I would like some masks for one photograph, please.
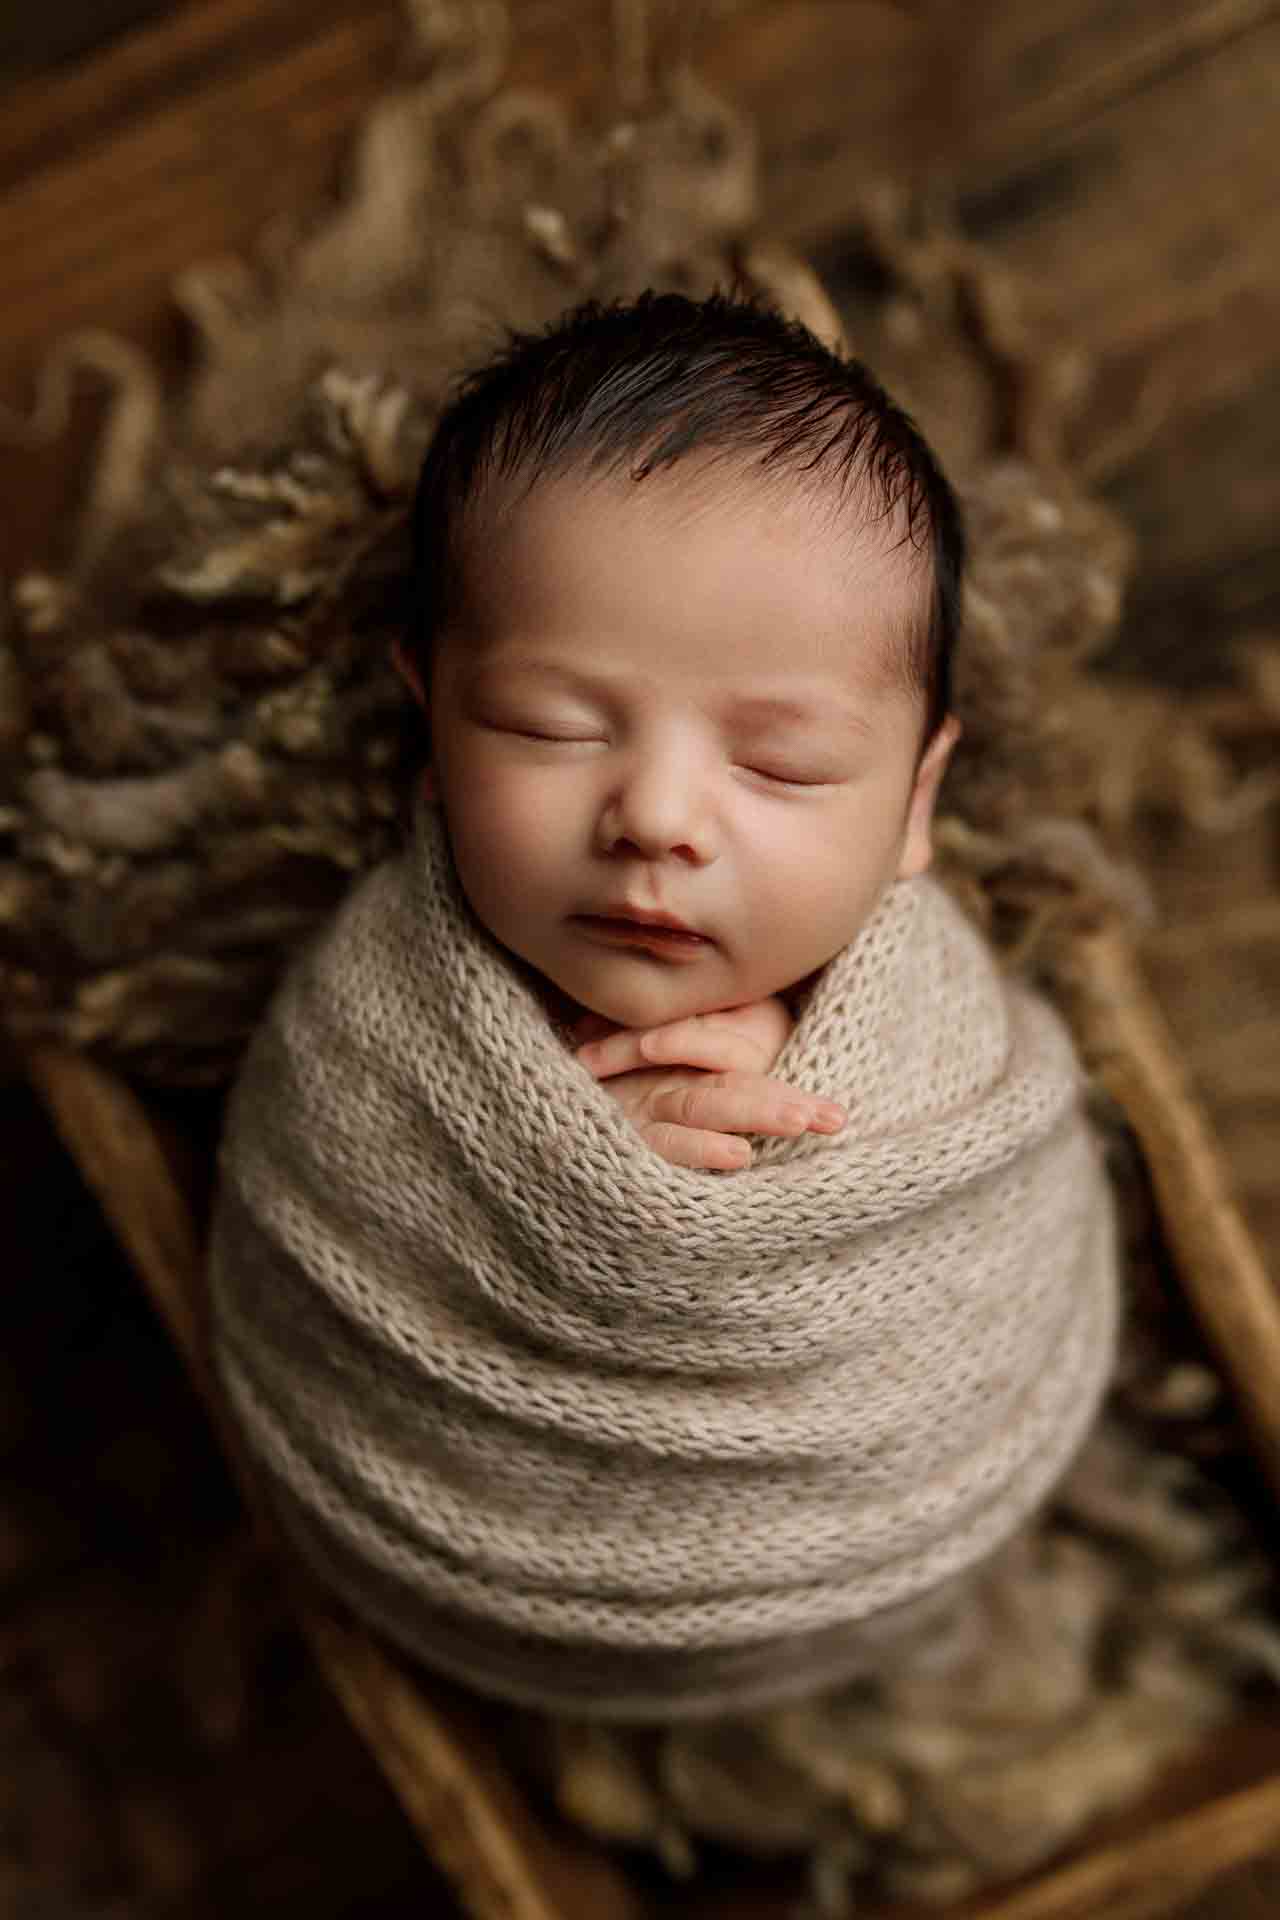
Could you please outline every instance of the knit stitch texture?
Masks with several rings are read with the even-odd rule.
[[[470,912],[437,814],[424,805],[405,853],[362,879],[324,935],[294,964],[251,1048],[229,1110],[211,1252],[215,1347],[225,1392],[286,1530],[322,1577],[409,1652],[485,1691],[530,1705],[623,1718],[734,1710],[864,1671],[887,1636],[914,1623],[1007,1540],[1052,1490],[1093,1422],[1113,1359],[1118,1278],[1114,1213],[1069,1034],[1050,1005],[1001,974],[980,935],[930,877],[893,884],[864,931],[816,977],[773,1074],[847,1105],[852,1119],[841,1135],[757,1141],[752,1165],[729,1175],[673,1167],[650,1149],[558,1035],[527,977]]]

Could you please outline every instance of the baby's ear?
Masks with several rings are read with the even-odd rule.
[[[899,879],[914,877],[927,869],[932,859],[932,827],[939,789],[949,760],[962,730],[961,723],[955,715],[949,715],[937,730],[918,766],[908,811],[907,824],[897,875]]]
[[[429,705],[425,687],[417,664],[409,654],[402,639],[397,638],[393,643],[391,651],[392,665],[429,721]],[[439,803],[438,787],[434,771],[428,762],[420,777],[421,797],[431,806]]]

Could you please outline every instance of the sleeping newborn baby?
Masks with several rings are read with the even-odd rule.
[[[216,1358],[231,1408],[287,1536],[360,1615],[425,1662],[495,1697],[572,1714],[648,1720],[735,1711],[840,1683],[911,1643],[1053,1491],[1093,1422],[1112,1367],[1118,1286],[1114,1215],[1069,1036],[1049,1005],[1002,975],[979,934],[928,872],[934,801],[959,729],[948,699],[964,547],[956,502],[924,440],[864,369],[768,311],[719,297],[646,296],[627,307],[584,307],[473,375],[440,420],[418,487],[415,619],[397,660],[430,725],[430,754],[408,846],[363,880],[291,971],[253,1042],[229,1109],[211,1255]]]

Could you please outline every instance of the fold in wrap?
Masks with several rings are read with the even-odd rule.
[[[465,902],[439,816],[424,805],[405,853],[361,880],[326,933],[294,965],[252,1045],[229,1111],[212,1247],[215,1353],[232,1408],[288,1536],[349,1605],[422,1660],[493,1695],[558,1711],[640,1719],[737,1710],[861,1673],[1010,1536],[1055,1486],[1091,1425],[1111,1369],[1118,1298],[1113,1210],[1069,1035],[1051,1006],[1000,975],[986,944],[931,878],[896,882],[861,935],[818,974],[773,1074],[847,1104],[852,1120],[840,1136],[758,1141],[753,1165],[729,1175],[674,1168],[645,1146],[613,1099],[573,1058],[522,968],[482,928]]]

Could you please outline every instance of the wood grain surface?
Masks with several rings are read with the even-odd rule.
[[[1135,666],[1174,677],[1211,671],[1234,635],[1280,624],[1280,126],[1280,7],[1275,0],[989,0],[949,7],[937,0],[746,0],[708,9],[700,64],[708,79],[754,113],[762,131],[765,225],[837,268],[858,192],[884,172],[928,183],[1021,276],[1043,324],[1095,365],[1081,436],[1097,450],[1097,482],[1137,526],[1145,546],[1122,652]],[[90,59],[10,87],[0,121],[0,240],[7,293],[0,319],[0,400],[24,404],[43,351],[68,328],[110,325],[178,364],[183,343],[166,298],[171,279],[192,261],[247,247],[266,222],[302,216],[338,183],[348,138],[371,99],[394,79],[403,43],[399,0],[200,0],[116,41]],[[606,0],[513,0],[513,78],[552,83],[586,112],[598,111],[611,83]],[[13,506],[0,529],[0,568],[55,547],[89,429],[54,450],[0,453],[0,482]]]

